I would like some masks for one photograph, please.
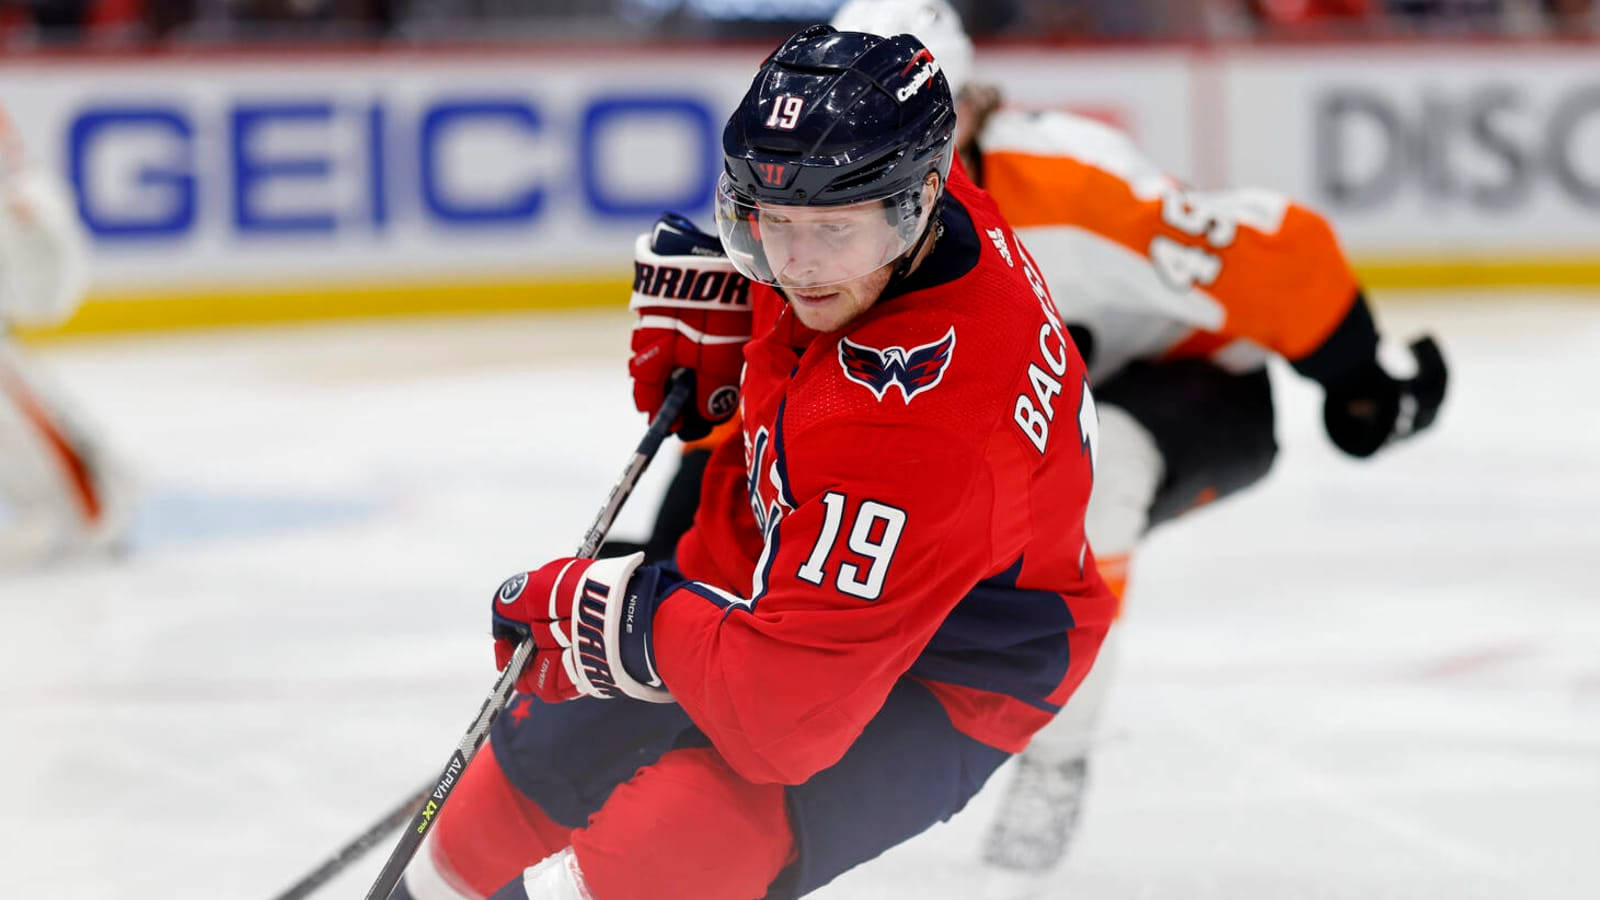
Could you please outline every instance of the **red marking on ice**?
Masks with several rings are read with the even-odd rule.
[[[1536,650],[1532,642],[1518,642],[1488,646],[1448,656],[1422,666],[1416,674],[1424,678],[1447,678],[1473,674],[1499,667],[1531,655]]]

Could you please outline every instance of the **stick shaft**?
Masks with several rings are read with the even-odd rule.
[[[362,833],[349,842],[314,870],[280,894],[276,895],[272,900],[303,900],[377,845],[389,834],[402,825],[419,809],[429,793],[429,788],[420,789],[396,806]]]
[[[368,852],[397,827],[411,823],[366,896],[387,900],[465,767],[477,751],[512,692],[516,678],[534,649],[532,641],[525,641],[515,649],[511,661],[497,679],[488,697],[438,778],[416,791],[273,900],[304,900]],[[687,403],[692,385],[685,379],[676,380],[582,541],[576,556],[593,559],[622,507]]]
[[[532,639],[519,644],[476,716],[425,797],[366,896],[366,900],[387,900],[464,771],[512,694],[516,680],[535,648]],[[687,380],[679,380],[673,386],[582,541],[577,554],[581,558],[593,558],[616,516],[679,415],[691,389]]]

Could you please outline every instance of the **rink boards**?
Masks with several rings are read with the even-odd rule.
[[[0,62],[0,97],[37,158],[62,172],[94,241],[94,299],[71,327],[90,330],[371,314],[583,306],[619,302],[633,236],[666,208],[709,222],[723,124],[764,51],[745,46],[672,50],[608,47],[337,53],[328,52],[24,58]],[[1594,46],[1521,44],[1102,49],[989,46],[980,51],[979,70],[1004,85],[1015,105],[1075,110],[1127,128],[1158,162],[1199,186],[1250,185],[1280,189],[1331,215],[1369,284],[1379,287],[1467,284],[1600,285],[1600,55]]]

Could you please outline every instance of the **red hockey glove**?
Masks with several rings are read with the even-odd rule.
[[[1431,426],[1444,399],[1448,378],[1447,367],[1441,352],[1431,336],[1412,342],[1409,349],[1417,361],[1417,373],[1409,379],[1395,379],[1375,360],[1353,373],[1342,382],[1328,388],[1324,406],[1324,425],[1333,443],[1348,454],[1358,457],[1369,457],[1388,443],[1409,437]]]
[[[685,408],[677,429],[683,440],[696,440],[707,435],[715,423],[725,421],[737,411],[743,347],[751,335],[750,282],[724,257],[719,240],[702,232],[682,216],[668,214],[658,221],[649,235],[640,235],[636,243],[634,286],[630,306],[636,316],[629,369],[633,379],[636,408],[653,415],[660,406],[673,374],[688,369],[695,381],[694,404]]]
[[[649,639],[651,622],[664,580],[658,568],[639,569],[643,553],[602,560],[563,558],[504,581],[493,600],[492,625],[497,666],[505,668],[519,642],[531,635],[537,649],[516,681],[517,690],[549,702],[561,702],[585,695],[606,698],[622,695],[653,702],[673,702],[655,671]]]

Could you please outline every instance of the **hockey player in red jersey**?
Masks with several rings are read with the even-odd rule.
[[[975,53],[956,12],[943,0],[850,0],[833,17],[836,28],[887,35],[912,32],[929,47],[958,97],[958,150],[974,176],[1044,263],[1040,272],[1090,368],[1100,405],[1104,453],[1085,523],[1104,578],[1120,596],[1130,555],[1150,528],[1258,482],[1275,458],[1274,404],[1264,362],[1276,354],[1326,389],[1324,417],[1330,439],[1349,454],[1362,457],[1429,427],[1443,399],[1446,369],[1437,347],[1425,339],[1414,346],[1419,370],[1411,377],[1394,377],[1377,360],[1378,335],[1370,309],[1328,223],[1314,211],[1273,192],[1256,189],[1196,193],[1149,162],[1126,135],[1094,121],[1062,112],[1028,112],[1002,108],[998,88],[968,81]],[[1112,666],[1101,662],[1062,713],[1025,750],[983,850],[996,897],[1037,896],[1050,872],[1063,860],[1085,784],[1089,737]],[[689,449],[647,547],[653,557],[670,555],[688,520],[699,472],[710,450]],[[657,303],[635,285],[635,306]]]
[[[653,411],[668,374],[695,368],[697,416],[728,417],[738,397],[741,439],[720,444],[705,471],[700,511],[671,564],[641,565],[641,553],[599,561],[563,558],[505,582],[492,604],[499,657],[530,633],[539,648],[519,680],[519,696],[468,771],[399,891],[410,898],[747,898],[800,896],[958,811],[996,768],[1059,710],[1092,667],[1116,602],[1099,576],[1082,531],[1096,453],[1096,419],[1085,371],[1033,261],[989,200],[954,163],[952,97],[937,63],[913,37],[883,38],[814,25],[770,55],[726,129],[716,222],[727,258],[692,255],[669,276],[645,275],[632,364],[640,408]],[[722,350],[747,334],[740,376]],[[755,283],[746,295],[729,287],[728,264]]]

